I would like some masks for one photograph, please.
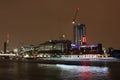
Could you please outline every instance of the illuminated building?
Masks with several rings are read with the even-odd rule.
[[[76,45],[71,45],[71,46],[73,53],[77,54],[81,53],[82,54],[99,54],[103,53],[102,46],[102,44],[87,44],[85,45],[78,46]]]
[[[81,53],[94,54],[99,54],[103,53],[102,46],[102,44],[86,44],[88,45],[80,46],[79,48]]]
[[[86,43],[86,29],[85,24],[74,24],[73,30],[74,38],[74,44],[80,46],[81,45],[85,45]]]
[[[46,41],[46,42],[39,45],[38,48],[38,52],[41,53],[49,53],[54,54],[54,53],[58,55],[59,54],[64,54],[64,53],[68,54],[70,52],[71,46],[71,41],[67,40],[49,40],[51,41]]]
[[[24,54],[22,55],[27,54],[32,54],[35,48],[35,46],[31,45],[27,46],[22,46],[20,49],[20,53]]]

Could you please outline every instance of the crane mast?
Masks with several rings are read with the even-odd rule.
[[[76,20],[79,10],[79,8],[77,8],[77,9],[74,16],[72,23],[73,24],[77,23],[76,22]]]

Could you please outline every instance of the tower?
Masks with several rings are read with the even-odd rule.
[[[86,36],[86,29],[85,24],[81,24],[76,22],[76,19],[79,9],[78,7],[77,9],[72,23],[73,25],[73,37],[74,35],[73,43],[76,45],[80,46],[81,45],[85,45],[87,41]]]
[[[85,24],[77,24],[79,23],[73,25],[73,30],[74,40],[74,44],[80,46],[81,45],[85,45],[86,43],[86,29]]]
[[[7,36],[7,39],[4,43],[4,53],[7,53],[9,41],[9,34],[7,34],[6,38]]]
[[[4,55],[7,51],[7,42],[5,40],[4,45]]]

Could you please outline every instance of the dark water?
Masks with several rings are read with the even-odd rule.
[[[120,80],[120,62],[115,62],[107,63],[109,62],[104,62],[104,65],[90,66],[86,64],[80,65],[67,65],[55,64],[57,65],[53,64],[54,65],[48,64],[32,63],[24,63],[8,62],[0,62],[0,80]],[[96,63],[99,64],[99,63],[100,62]]]

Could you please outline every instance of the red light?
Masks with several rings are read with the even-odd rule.
[[[85,36],[82,37],[82,42],[85,43],[87,42],[87,40]]]
[[[82,66],[88,66],[88,62],[86,61],[82,61]]]

